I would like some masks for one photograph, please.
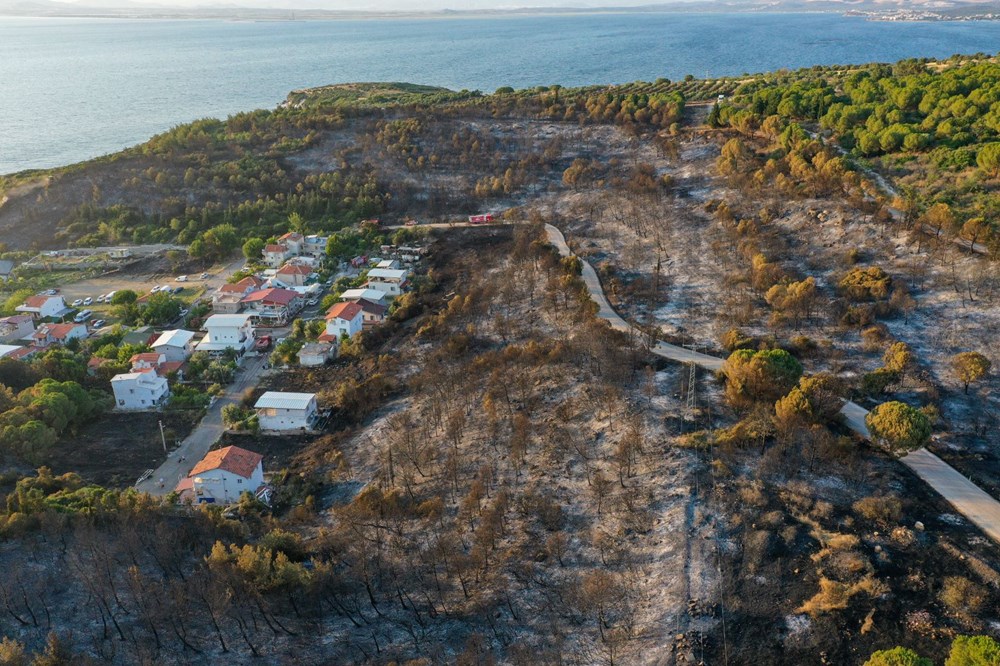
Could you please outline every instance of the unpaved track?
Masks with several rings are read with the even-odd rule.
[[[1000,543],[1000,503],[934,454],[922,448],[899,459],[943,497],[960,513],[976,525],[995,541]],[[596,272],[590,264],[581,258],[582,266],[582,277],[593,300],[599,307],[598,316],[608,321],[614,329],[641,335],[641,333],[618,315],[607,300]],[[658,356],[683,363],[692,362],[701,367],[714,371],[721,370],[724,360],[660,341],[650,351]],[[850,401],[846,401],[841,411],[849,428],[862,437],[869,440],[870,434],[864,421],[869,411]],[[572,254],[561,231],[552,225],[545,224],[548,239],[562,255],[568,256]]]

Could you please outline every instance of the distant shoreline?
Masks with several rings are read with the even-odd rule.
[[[225,10],[192,8],[167,10],[160,8],[136,9],[81,8],[73,12],[62,3],[48,11],[35,9],[21,11],[0,7],[0,18],[27,18],[157,20],[220,20],[250,22],[280,22],[362,20],[429,20],[510,18],[655,14],[843,14],[842,11],[824,8],[760,6],[721,6],[705,3],[693,2],[682,4],[629,7],[553,8],[494,10],[377,11],[342,11],[309,9],[295,10],[236,7]]]

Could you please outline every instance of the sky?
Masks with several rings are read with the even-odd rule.
[[[294,8],[332,10],[369,11],[373,12],[392,11],[479,10],[543,7],[631,7],[658,3],[663,0],[127,0],[123,2],[111,0],[60,0],[66,2],[87,5],[150,5],[186,7],[205,6],[226,6]]]

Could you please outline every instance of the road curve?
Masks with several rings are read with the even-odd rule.
[[[1000,503],[934,454],[922,448],[899,459],[953,506],[960,513],[976,525],[996,542],[1000,543]],[[592,299],[599,307],[598,316],[606,320],[617,330],[639,332],[616,313],[607,300],[597,274],[588,261],[582,259],[582,278]],[[714,371],[720,370],[724,363],[723,359],[702,354],[660,341],[650,351],[658,356],[683,363],[693,362],[698,366]],[[866,424],[867,410],[851,401],[846,401],[841,410],[850,429],[865,439],[871,439]],[[568,256],[573,254],[567,244],[561,230],[547,223],[545,229],[549,242],[556,247],[561,255]]]

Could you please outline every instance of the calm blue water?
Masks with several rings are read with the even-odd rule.
[[[118,150],[177,124],[199,118],[277,105],[290,89],[349,81],[403,81],[488,91],[507,85],[618,83],[667,77],[726,75],[826,64],[890,61],[919,56],[943,57],[956,53],[995,52],[1000,44],[1000,22],[924,23],[877,23],[826,14],[622,14],[597,16],[296,22],[152,21],[0,18],[0,173],[70,163]]]

